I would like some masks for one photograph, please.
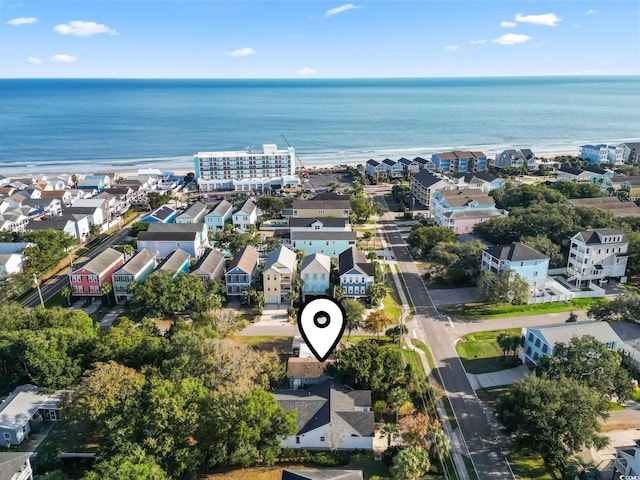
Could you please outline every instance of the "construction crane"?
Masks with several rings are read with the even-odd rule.
[[[301,168],[303,173],[302,174],[304,178],[309,178],[309,173],[307,169],[303,163],[300,158],[296,152],[295,156]],[[283,134],[281,134],[282,137],[289,147],[292,148],[292,146],[291,145]]]

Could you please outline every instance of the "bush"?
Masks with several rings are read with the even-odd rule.
[[[374,405],[373,408],[375,418],[379,420],[382,415],[383,411],[387,408],[387,403],[383,400],[377,400]]]
[[[403,447],[397,446],[391,446],[384,451],[381,456],[382,461],[385,465],[389,466],[393,465],[393,459],[402,448]]]
[[[313,464],[317,466],[332,467],[345,466],[349,464],[351,459],[349,454],[345,452],[338,453],[320,452],[313,455],[310,461]]]

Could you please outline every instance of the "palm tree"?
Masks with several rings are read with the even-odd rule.
[[[369,289],[369,301],[372,306],[378,306],[386,296],[388,292],[388,288],[384,284],[380,283],[374,283]]]
[[[101,292],[103,296],[106,296],[107,304],[111,306],[111,301],[110,294],[112,293],[113,289],[112,284],[108,282],[105,282],[101,287]]]
[[[593,463],[578,457],[574,457],[568,465],[565,470],[563,478],[567,480],[602,480],[603,477]]]
[[[394,438],[398,436],[398,431],[397,427],[395,423],[385,423],[380,431],[382,437],[387,437],[387,448],[389,448]]]
[[[73,294],[73,289],[70,285],[66,285],[61,289],[60,293],[65,299],[67,303],[68,306],[71,306],[71,297]]]
[[[123,244],[122,246],[121,244],[121,249],[125,257],[125,261],[129,259],[134,255],[135,251],[134,247],[132,245],[128,244]]]
[[[290,308],[293,308],[293,303],[298,299],[300,295],[299,294],[296,290],[293,289],[289,291],[286,296],[288,298],[290,302]]]

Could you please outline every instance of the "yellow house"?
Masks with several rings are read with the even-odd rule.
[[[263,269],[263,289],[266,300],[266,303],[279,303],[287,300],[287,294],[291,291],[292,283],[296,274],[296,262],[297,260],[295,252],[281,245],[269,255]]]
[[[350,213],[351,211],[349,197],[344,200],[297,200],[293,202],[292,211],[292,217],[313,218],[326,217],[349,218]]]

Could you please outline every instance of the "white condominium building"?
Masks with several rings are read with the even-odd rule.
[[[300,182],[295,176],[295,155],[294,148],[290,147],[285,150],[279,150],[275,144],[265,144],[261,153],[248,148],[244,151],[216,152],[200,152],[194,155],[195,175],[201,190],[259,190],[269,188],[282,188],[290,184]]]

